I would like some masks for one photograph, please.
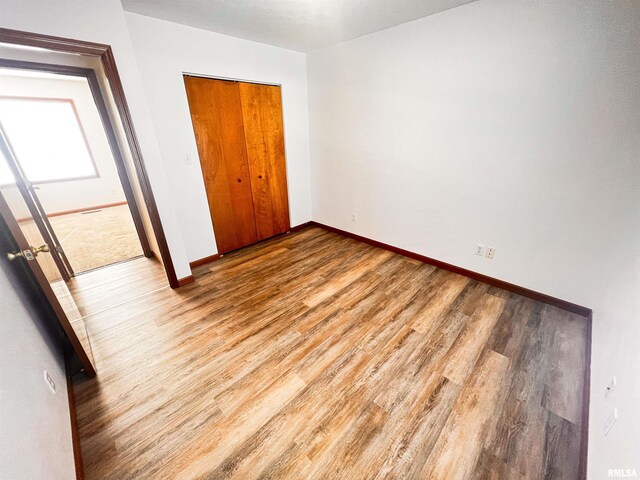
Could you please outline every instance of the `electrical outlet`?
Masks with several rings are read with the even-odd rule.
[[[191,165],[192,163],[190,154],[186,153],[185,152],[183,159],[184,164],[187,165]]]
[[[490,246],[486,247],[485,257],[489,259],[493,259],[495,255],[495,247],[491,247]]]
[[[352,218],[351,216],[352,222],[357,222],[357,215],[354,211],[354,213],[352,213]]]
[[[481,244],[477,244],[474,251],[475,255],[482,256],[484,255],[484,252],[485,246]]]
[[[56,392],[56,388],[55,383],[49,373],[45,369],[44,374],[44,378],[47,385],[54,395]]]
[[[618,419],[618,412],[616,407],[614,407],[612,411],[605,421],[604,429],[605,433],[607,436],[609,432]]]
[[[605,398],[607,398],[610,396],[617,386],[617,380],[616,376],[613,376],[605,390]]]

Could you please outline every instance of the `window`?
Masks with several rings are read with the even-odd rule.
[[[33,183],[39,183],[97,177],[98,175],[72,100],[9,98],[0,98],[0,121],[10,142],[27,179]],[[16,183],[9,168],[6,159],[0,162],[0,185]]]

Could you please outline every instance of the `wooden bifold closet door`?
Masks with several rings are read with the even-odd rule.
[[[290,230],[280,86],[276,86],[185,76],[185,85],[217,244],[219,253],[225,253]]]

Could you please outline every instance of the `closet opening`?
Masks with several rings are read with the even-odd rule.
[[[184,74],[184,80],[191,116],[218,252],[224,254],[289,231],[290,225],[286,169],[281,86],[236,80],[206,77]]]

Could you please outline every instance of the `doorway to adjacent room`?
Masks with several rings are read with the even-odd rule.
[[[143,228],[136,229],[134,205],[130,205],[105,130],[95,99],[86,77],[53,74],[15,69],[0,69],[0,123],[7,152],[0,163],[0,189],[23,228],[38,228],[38,224],[45,226],[51,235],[62,278],[69,278],[85,272],[142,256],[146,239]],[[34,219],[30,212],[20,210],[20,184],[27,188],[41,218]]]

